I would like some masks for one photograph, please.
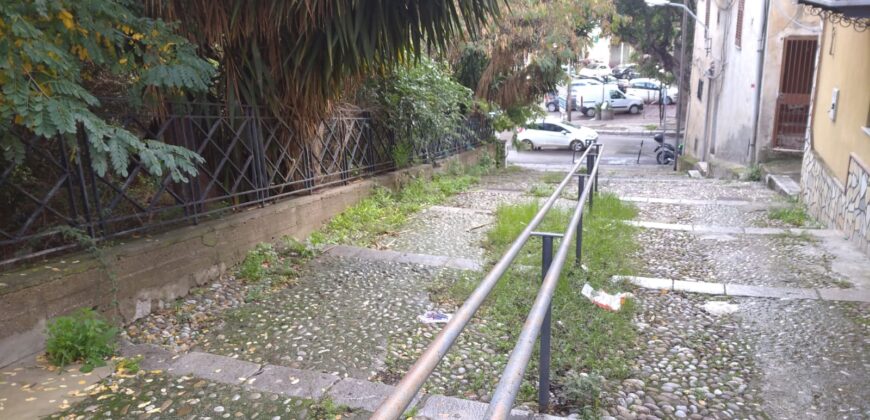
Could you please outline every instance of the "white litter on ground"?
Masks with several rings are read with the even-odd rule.
[[[739,308],[738,304],[734,304],[723,301],[707,301],[702,307],[705,311],[715,316],[719,316],[736,312]]]
[[[614,295],[601,291],[595,291],[587,282],[582,289],[581,294],[586,297],[596,305],[604,309],[615,311],[619,311],[626,298],[634,296],[630,293],[625,292]]]

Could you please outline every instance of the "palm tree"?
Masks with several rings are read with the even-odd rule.
[[[501,0],[145,0],[148,13],[180,24],[179,30],[199,46],[204,54],[219,63],[221,71],[220,95],[229,103],[267,105],[275,115],[283,117],[296,129],[309,133],[327,113],[333,100],[368,74],[386,72],[396,64],[413,60],[421,54],[444,50],[453,40],[475,32],[489,19],[498,15]]]

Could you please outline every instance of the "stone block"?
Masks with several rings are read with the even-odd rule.
[[[298,370],[281,366],[267,365],[260,374],[256,376],[254,382],[246,385],[247,388],[267,392],[276,393],[282,395],[317,400],[321,398],[330,387],[341,380],[338,376],[311,371]]]
[[[725,285],[721,283],[703,282],[695,282],[678,280],[674,280],[673,290],[676,291],[717,295],[725,295]]]
[[[233,384],[240,384],[249,378],[260,370],[260,365],[254,363],[212,354],[196,352],[192,352],[178,358],[169,369],[173,374],[180,375],[189,375],[222,383]]]
[[[346,405],[352,408],[361,409],[372,412],[394,391],[395,387],[383,384],[370,382],[362,380],[350,378],[345,378],[333,386],[328,390],[327,395],[337,404],[342,405]],[[409,405],[408,409],[414,408],[419,400],[419,396],[416,396]]]
[[[842,289],[829,288],[827,289],[816,289],[823,300],[836,301],[841,301],[864,302],[870,303],[870,289],[856,289],[858,288]]]
[[[734,284],[725,284],[725,294],[731,296],[764,297],[768,298],[789,299],[819,299],[814,289],[806,289],[779,287],[758,286]]]
[[[418,412],[419,415],[434,420],[475,420],[484,418],[489,405],[487,403],[437,395],[432,395],[427,398]],[[523,410],[513,409],[509,418],[512,420],[553,420],[561,418],[542,414],[531,413]]]
[[[119,353],[124,357],[129,358],[141,356],[140,367],[145,370],[166,370],[170,368],[174,361],[175,355],[171,352],[159,346],[150,344],[125,344],[120,346]]]

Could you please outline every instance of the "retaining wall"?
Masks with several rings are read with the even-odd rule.
[[[444,159],[439,167],[428,164],[390,173],[377,177],[256,208],[252,208],[215,220],[117,244],[102,250],[116,281],[112,282],[103,265],[91,254],[79,253],[51,259],[35,265],[0,274],[0,368],[44,349],[45,320],[85,307],[94,308],[113,315],[113,297],[117,297],[121,323],[129,323],[150,313],[158,302],[185,296],[192,287],[206,284],[224,274],[228,268],[242,261],[247,251],[260,242],[274,241],[286,235],[302,240],[337,214],[369,195],[376,186],[396,187],[412,176],[430,176],[454,160],[466,164],[475,164],[483,153],[495,155],[495,145],[488,145]]]
[[[846,184],[844,186],[811,148],[806,147],[804,157],[801,178],[801,195],[810,215],[826,225],[842,232],[848,239],[856,244],[865,254],[870,255],[870,170],[854,154],[850,154]]]

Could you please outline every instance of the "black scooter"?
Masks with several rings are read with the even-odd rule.
[[[654,152],[656,156],[656,160],[658,164],[664,165],[673,163],[675,156],[675,147],[672,145],[664,141],[664,137],[662,133],[657,133],[659,134],[654,135],[654,140],[658,145]]]

